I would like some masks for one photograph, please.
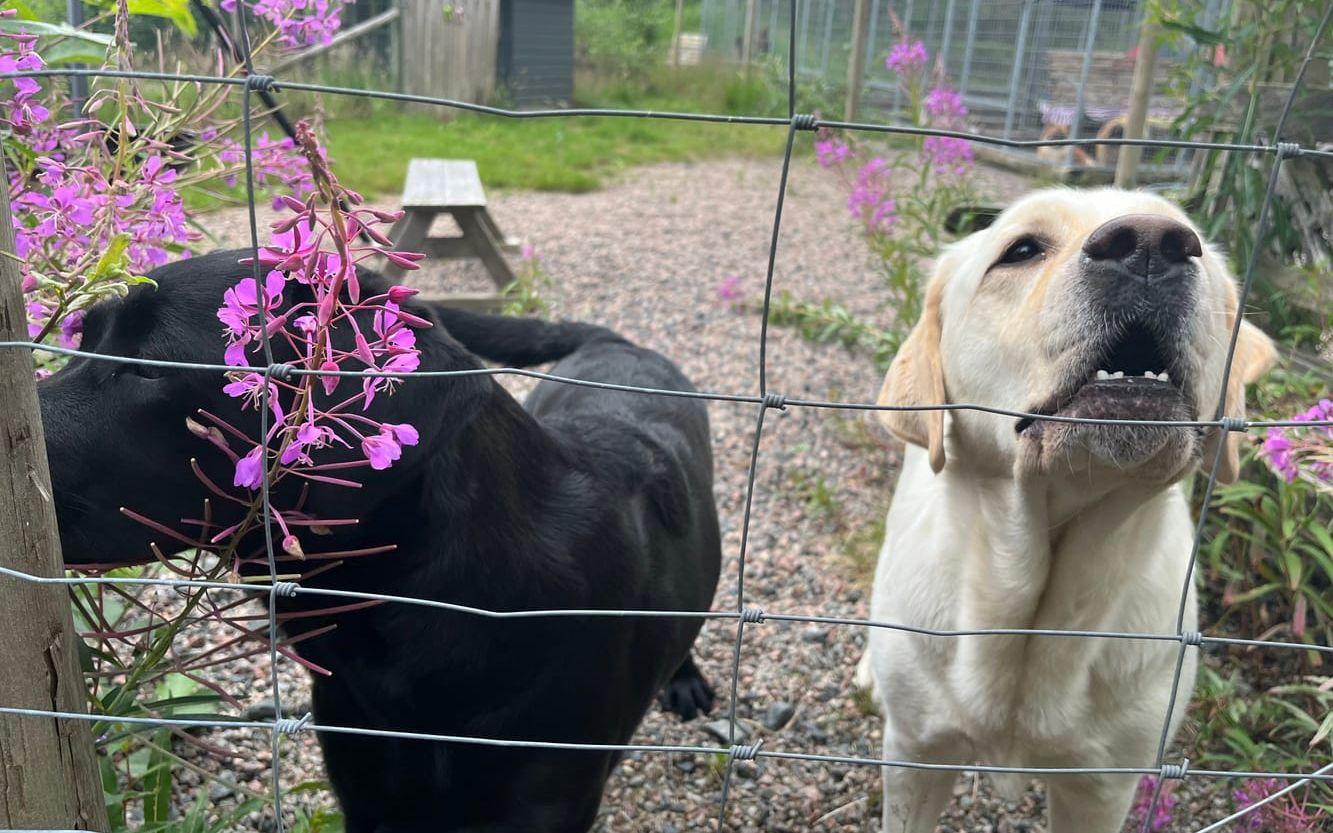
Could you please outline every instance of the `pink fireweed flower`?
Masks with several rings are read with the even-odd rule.
[[[319,241],[304,222],[295,224],[290,228],[272,233],[269,244],[259,248],[258,258],[261,266],[284,271],[300,270],[315,253]]]
[[[850,214],[865,224],[867,231],[887,233],[896,221],[897,204],[889,195],[891,186],[889,165],[882,157],[874,157],[857,172],[856,182],[848,196],[847,205]]]
[[[1328,823],[1333,819],[1319,806],[1310,804],[1308,799],[1298,798],[1299,792],[1291,792],[1257,807],[1241,819],[1237,829],[1252,831],[1256,833],[1312,833],[1328,829]],[[1231,794],[1238,811],[1253,807],[1265,799],[1284,788],[1285,783],[1274,778],[1250,778]]]
[[[391,467],[402,456],[402,445],[413,446],[420,440],[416,431],[411,425],[396,425],[385,423],[380,434],[365,437],[362,441],[362,450],[370,464],[372,469],[383,470]]]
[[[743,299],[744,293],[739,276],[735,274],[729,274],[720,281],[717,288],[717,295],[719,299],[733,309],[737,308]]]
[[[924,43],[920,40],[910,41],[903,40],[893,46],[885,63],[887,69],[901,75],[914,74],[924,69],[929,59]]]
[[[1155,832],[1163,829],[1170,823],[1177,798],[1172,794],[1176,782],[1168,781],[1163,786],[1150,820],[1148,829]],[[1139,829],[1152,806],[1152,798],[1157,786],[1157,778],[1145,775],[1140,781],[1136,791],[1134,804],[1131,813],[1131,818],[1135,820],[1134,828]]]
[[[962,100],[961,95],[956,91],[942,86],[931,89],[923,101],[923,109],[934,125],[941,127],[951,127],[961,125],[968,111]]]
[[[817,160],[821,167],[828,168],[842,163],[850,158],[852,154],[849,146],[832,138],[815,141],[814,146]]]
[[[264,391],[264,376],[256,373],[245,373],[239,378],[223,387],[223,392],[231,397],[245,399],[255,407],[260,407]],[[279,396],[279,390],[274,383],[269,382],[267,387],[268,393],[268,402],[276,421],[281,424],[285,419]]]
[[[218,310],[217,317],[226,327],[233,338],[243,336],[252,338],[258,334],[258,322],[256,317],[261,309],[254,279],[246,277],[224,293],[224,305]],[[263,307],[267,318],[273,318],[272,312],[281,305],[285,278],[281,272],[272,269],[265,278],[263,294],[264,298]]]
[[[923,141],[923,155],[937,174],[961,175],[967,172],[973,164],[974,160],[970,144],[965,140],[950,137],[930,136]]]
[[[1285,482],[1290,483],[1303,476],[1311,482],[1327,486],[1333,483],[1333,426],[1312,426],[1297,428],[1269,428],[1259,454]],[[1303,412],[1290,417],[1292,421],[1313,422],[1333,420],[1333,400],[1325,398]]]
[[[253,490],[257,490],[261,487],[264,469],[262,458],[264,450],[262,446],[254,446],[252,450],[236,462],[234,476],[233,485]]]
[[[346,443],[341,441],[331,429],[308,422],[299,426],[293,439],[282,453],[279,460],[282,465],[290,465],[298,461],[306,465],[314,465],[306,449],[314,450],[323,448],[334,442]]]
[[[298,48],[320,44],[328,45],[341,26],[342,2],[328,0],[255,0],[246,4],[252,14],[269,22],[278,33],[278,42],[289,48]],[[220,0],[220,7],[229,13],[235,11],[238,0]]]

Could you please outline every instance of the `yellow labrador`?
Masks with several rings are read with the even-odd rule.
[[[909,445],[887,520],[872,599],[873,619],[936,629],[1032,628],[1174,633],[1194,529],[1179,482],[1202,458],[1211,464],[1219,441],[1227,442],[1219,476],[1225,483],[1237,477],[1239,436],[1184,427],[1084,425],[1012,419],[971,411],[878,412],[886,426]],[[879,404],[905,406],[967,402],[1048,415],[1111,419],[1210,420],[1220,396],[1226,351],[1237,310],[1237,294],[1224,259],[1201,239],[1182,211],[1159,197],[1124,190],[1036,191],[945,252],[927,289],[925,311],[887,373]],[[857,682],[877,688],[886,715],[885,758],[939,763],[1050,767],[1152,766],[1166,712],[1178,646],[1168,642],[1033,636],[931,637],[873,628]],[[1049,779],[1051,833],[1112,833],[1122,828],[1138,777],[1081,775]],[[952,773],[885,768],[884,833],[931,833],[951,793]],[[1226,414],[1243,417],[1245,383],[1255,380],[1276,358],[1270,339],[1246,321],[1241,331],[1227,393]],[[1189,651],[1171,727],[1178,725],[1193,685],[1196,657]],[[1197,627],[1192,590],[1185,609],[1184,629]],[[1011,790],[1023,780],[1010,778],[1001,787]]]

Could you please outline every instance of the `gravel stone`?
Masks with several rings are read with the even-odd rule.
[[[796,709],[795,705],[785,702],[777,702],[770,706],[763,721],[765,728],[775,732],[781,729],[794,717]]]

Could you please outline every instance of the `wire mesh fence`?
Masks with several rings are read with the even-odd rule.
[[[799,8],[795,32],[797,79],[824,91],[831,100],[846,92],[855,38],[863,37],[866,57],[861,74],[860,111],[875,119],[902,117],[907,101],[883,62],[895,43],[905,37],[921,41],[932,58],[932,66],[961,93],[973,124],[1005,138],[1031,139],[1045,136],[1090,137],[1115,135],[1122,128],[1138,39],[1146,4],[1137,0],[944,0],[869,0],[869,14],[863,31],[856,24],[855,0],[812,0]],[[779,22],[786,19],[789,3],[776,0],[703,0],[701,26],[707,52],[723,60],[761,63],[788,50],[788,33]],[[1179,113],[1185,102],[1167,89],[1168,69],[1196,45],[1166,48],[1160,62],[1149,113],[1150,124],[1162,126]],[[1207,0],[1201,20],[1206,27],[1226,18],[1231,0]],[[1187,163],[1187,153],[1176,153],[1157,161],[1179,169]],[[1189,92],[1196,92],[1200,79],[1193,80]],[[1113,145],[1099,146],[1112,157]]]
[[[1272,427],[1333,425],[1333,421],[1250,421],[1224,416],[1225,392],[1210,418],[1190,421],[1080,418],[1007,410],[980,403],[937,403],[921,406],[891,406],[860,402],[789,398],[769,388],[768,332],[787,183],[797,137],[822,127],[889,134],[954,137],[999,146],[1023,148],[1070,147],[1086,138],[1021,139],[1030,117],[1012,117],[997,134],[940,130],[883,122],[826,121],[797,110],[797,83],[801,74],[828,74],[846,66],[844,6],[828,0],[755,2],[755,20],[765,21],[762,52],[786,56],[787,116],[775,117],[617,109],[514,110],[443,98],[314,84],[285,83],[255,70],[244,18],[238,6],[237,22],[245,76],[231,77],[94,69],[51,69],[12,73],[5,77],[110,77],[229,85],[241,88],[250,238],[256,285],[261,293],[252,147],[252,95],[292,90],[420,103],[517,119],[601,117],[686,120],[745,125],[785,126],[787,131],[767,260],[756,385],[749,392],[693,392],[595,382],[517,368],[414,372],[411,377],[437,381],[476,375],[516,375],[605,390],[746,404],[756,408],[748,462],[733,610],[565,609],[498,611],[429,599],[307,586],[279,578],[270,522],[269,471],[260,484],[269,582],[243,585],[183,579],[85,575],[39,576],[0,566],[0,574],[31,584],[64,586],[108,584],[241,591],[267,601],[269,664],[275,711],[272,721],[115,716],[17,708],[0,703],[0,714],[51,717],[114,724],[258,730],[271,733],[271,774],[276,830],[284,831],[280,746],[285,736],[304,731],[502,747],[620,752],[714,754],[726,757],[717,806],[717,827],[724,830],[736,761],[762,759],[959,772],[1033,775],[1150,775],[1159,778],[1142,828],[1146,831],[1167,779],[1270,777],[1288,782],[1285,790],[1198,830],[1220,830],[1287,792],[1313,782],[1333,783],[1333,764],[1308,773],[1200,769],[1167,760],[1171,715],[1180,690],[1186,652],[1208,644],[1333,653],[1333,646],[1274,640],[1221,637],[1184,630],[1185,610],[1226,443],[1203,465],[1207,478],[1174,628],[1153,633],[1019,628],[944,630],[886,621],[766,611],[747,605],[745,581],[751,513],[766,417],[773,409],[806,408],[865,411],[977,411],[1004,418],[1083,424],[1180,426],[1220,432],[1242,432]],[[736,623],[729,671],[726,746],[585,743],[447,735],[319,723],[312,716],[283,717],[277,600],[301,596],[327,597],[419,606],[491,619],[679,617]],[[937,763],[834,755],[736,742],[741,661],[746,629],[768,622],[790,622],[886,629],[945,639],[1003,635],[1062,639],[1135,640],[1175,643],[1178,647],[1170,699],[1154,759],[1123,767],[1041,767]],[[1070,23],[1078,14],[1029,2],[917,4],[907,0],[902,17],[930,35],[947,67],[956,67],[964,88],[976,101],[1013,99],[1016,84],[1031,100],[1035,75],[1020,44],[1005,85],[1000,44],[1012,45],[1012,33],[996,22],[1016,10],[1047,43],[1070,49],[1104,42],[1095,21],[1082,30]],[[1299,157],[1333,160],[1333,152],[1280,141],[1305,73],[1333,15],[1332,5],[1322,17],[1269,144],[1208,143],[1164,138],[1103,138],[1100,145],[1231,151],[1272,157],[1255,237],[1265,239],[1280,171],[1285,161]],[[248,371],[270,380],[296,376],[395,377],[392,372],[303,370],[274,362],[263,319],[269,312],[259,305],[266,364],[252,367],[138,359],[42,345],[42,350],[100,361],[222,373]],[[1135,32],[1137,3],[1088,1],[1104,15],[1119,18],[1104,37],[1118,43]],[[705,4],[704,23],[722,32],[734,32],[737,4]],[[1239,294],[1240,310],[1252,292],[1261,247],[1255,246],[1245,266]],[[1230,375],[1242,321],[1237,315],[1230,334],[1222,388]],[[268,434],[268,387],[260,387],[261,437]],[[0,349],[34,349],[32,342],[8,341]],[[874,33],[872,43],[885,44],[892,33]]]

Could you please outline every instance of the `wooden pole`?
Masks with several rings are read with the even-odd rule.
[[[870,0],[855,0],[852,25],[852,48],[848,66],[847,89],[844,113],[844,121],[850,122],[855,120],[859,108],[865,71],[865,59],[867,48],[866,32],[870,21]]]
[[[1140,138],[1144,136],[1147,112],[1153,89],[1153,79],[1158,48],[1159,25],[1149,12],[1145,17],[1139,42],[1124,135],[1125,138]],[[1117,188],[1136,188],[1139,164],[1142,151],[1142,147],[1122,146],[1119,152],[1114,182]]]
[[[682,32],[683,20],[684,0],[676,0],[673,28],[670,65],[673,67],[679,67],[680,63],[680,40]]]
[[[744,27],[741,40],[741,62],[748,74],[752,59],[753,37],[753,31],[755,23],[756,0],[747,0],[744,21]]]
[[[0,828],[44,828],[110,830],[94,750],[87,721],[0,714]],[[0,349],[0,463],[0,565],[42,576],[61,576],[63,567],[31,356],[28,350]],[[84,713],[86,696],[66,587],[34,584],[0,576],[0,706]],[[0,186],[0,340],[25,340],[26,322],[7,189]],[[0,156],[0,183],[8,182]]]

